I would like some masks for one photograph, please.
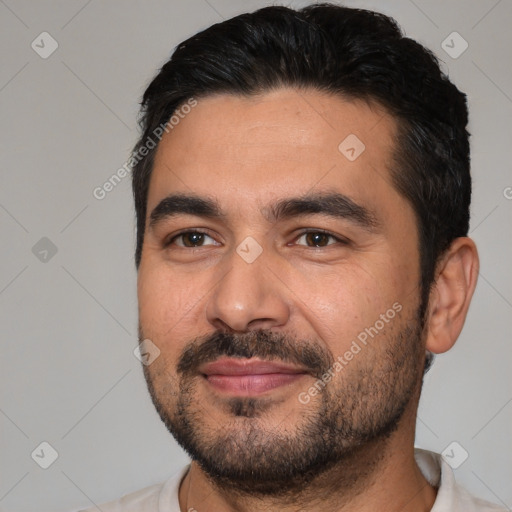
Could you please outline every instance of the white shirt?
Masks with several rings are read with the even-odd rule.
[[[415,459],[421,471],[430,484],[438,488],[437,496],[431,512],[507,512],[507,509],[472,496],[463,488],[456,483],[452,469],[437,453],[415,448]],[[151,486],[125,496],[115,501],[99,506],[101,512],[180,512],[178,495],[181,482],[190,467],[186,466],[176,475],[163,483]],[[79,512],[97,512],[98,508],[93,507]]]

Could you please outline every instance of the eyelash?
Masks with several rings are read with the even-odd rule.
[[[308,229],[300,232],[294,239],[296,241],[306,235],[311,234],[321,234],[327,236],[335,241],[340,244],[344,245],[348,245],[348,240],[339,237],[327,231],[320,229]],[[214,239],[206,232],[192,229],[192,230],[183,231],[175,235],[164,243],[165,248],[174,244],[175,240],[185,235],[192,234],[197,234],[204,235],[208,237]],[[301,246],[309,248],[320,249],[334,244],[329,243],[325,246],[316,247],[314,246]],[[177,246],[186,249],[190,249],[199,248],[203,246],[188,247],[184,246]]]
[[[295,239],[295,241],[301,238],[306,235],[311,234],[321,234],[326,236],[334,240],[337,244],[347,245],[348,241],[333,234],[328,231],[320,229],[307,229],[299,233]],[[306,246],[304,247],[319,249],[326,247],[326,246],[314,247],[316,246]],[[327,246],[335,245],[328,243]]]
[[[172,246],[175,240],[188,234],[198,234],[208,236],[208,237],[213,238],[206,232],[192,229],[190,230],[183,231],[173,236],[167,241],[164,244],[165,247]],[[187,249],[191,249],[201,247],[201,246],[194,247],[178,246]]]

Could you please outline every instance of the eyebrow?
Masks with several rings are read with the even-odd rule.
[[[214,200],[191,195],[176,194],[170,195],[163,199],[153,210],[150,215],[149,224],[150,229],[163,220],[177,215],[184,214],[193,215],[213,219],[217,219],[225,217],[219,206]]]
[[[372,210],[357,203],[347,196],[336,192],[326,193],[307,194],[303,196],[282,199],[274,204],[262,209],[262,213],[268,221],[274,223],[281,220],[314,214],[319,214],[339,219],[347,220],[369,231],[375,231],[380,225],[376,215]],[[193,195],[174,194],[166,197],[154,208],[150,215],[149,224],[151,228],[163,220],[183,214],[197,216],[212,219],[221,219],[227,217],[215,200],[205,197],[201,197]]]
[[[281,200],[268,208],[267,219],[272,222],[282,219],[287,219],[304,215],[313,214],[319,214],[331,217],[350,221],[369,231],[373,231],[377,229],[380,224],[375,213],[368,208],[357,203],[347,196],[337,192],[335,193],[320,193],[307,195],[296,198],[289,198]]]

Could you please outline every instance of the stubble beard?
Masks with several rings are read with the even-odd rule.
[[[372,343],[386,345],[385,351],[369,345],[306,405],[297,402],[293,406],[298,420],[291,426],[272,420],[273,409],[280,406],[269,398],[241,397],[222,400],[223,423],[216,423],[206,409],[212,405],[198,400],[199,376],[190,371],[173,375],[162,366],[143,367],[152,400],[163,422],[178,442],[218,488],[241,495],[283,498],[301,493],[328,473],[337,472],[337,489],[355,487],[357,481],[368,479],[380,463],[384,453],[383,447],[398,425],[405,412],[417,396],[424,353],[421,322],[413,321],[389,338],[382,333]],[[224,347],[218,351],[246,357],[253,355],[282,358],[292,346],[300,347],[300,353],[319,351],[316,370],[321,376],[334,359],[332,355],[324,353],[310,342],[282,339],[277,354],[270,354],[281,338],[263,331],[256,331],[247,336],[224,335]],[[202,345],[203,339],[190,343],[189,347]],[[233,350],[225,350],[231,339]]]

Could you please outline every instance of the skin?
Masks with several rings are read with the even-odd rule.
[[[144,370],[171,415],[178,399],[178,361],[184,350],[195,338],[221,331],[244,333],[262,329],[312,340],[335,357],[343,355],[360,332],[373,324],[396,302],[404,308],[380,333],[373,344],[354,357],[345,371],[335,373],[331,383],[334,389],[347,389],[366,367],[378,369],[394,336],[414,321],[420,298],[419,252],[416,220],[411,206],[393,187],[389,173],[396,123],[382,108],[310,90],[303,91],[285,88],[250,98],[222,95],[198,99],[198,104],[159,144],[148,196],[148,217],[138,278],[139,317],[142,337],[152,340],[162,352],[159,358]],[[389,437],[363,447],[355,460],[350,459],[322,475],[314,485],[292,498],[260,497],[236,494],[214,484],[194,460],[180,488],[180,510],[215,511],[311,510],[392,511],[430,511],[437,491],[426,482],[415,462],[413,449],[416,413],[422,382],[422,358],[409,363],[415,377],[407,407],[395,431]],[[476,283],[479,261],[474,243],[468,238],[457,238],[439,263],[419,352],[441,353],[451,348],[460,333]],[[340,192],[372,212],[379,227],[370,231],[349,220],[313,214],[275,221],[266,217],[267,207],[280,199],[324,192]],[[303,405],[296,398],[317,380],[310,374],[265,394],[270,403],[256,423],[263,429],[293,433],[304,417],[318,406],[318,397]],[[234,436],[250,426],[251,418],[235,418],[225,404],[226,396],[199,379],[193,389],[197,420],[214,436],[230,431]],[[179,193],[215,199],[226,215],[221,219],[211,219],[182,213],[150,226],[149,215],[166,196]],[[355,134],[367,147],[355,161],[349,161],[337,148],[349,134]],[[170,239],[187,228],[205,232],[204,245],[195,248],[183,247],[183,237],[166,246]],[[256,240],[263,251],[253,263],[247,263],[235,250],[249,236]],[[301,232],[305,229],[327,231],[347,244],[330,238],[327,246],[311,247]]]

